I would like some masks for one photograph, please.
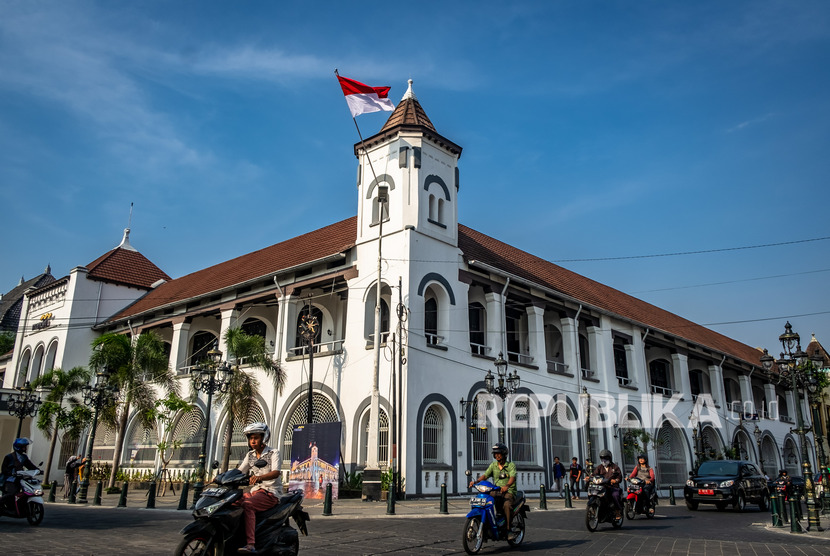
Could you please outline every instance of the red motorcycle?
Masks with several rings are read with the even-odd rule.
[[[656,496],[654,493],[649,497],[646,492],[645,488],[646,484],[644,480],[636,477],[628,480],[627,490],[628,494],[625,503],[625,508],[626,516],[629,520],[633,520],[637,514],[645,515],[649,519],[654,518],[657,502]]]

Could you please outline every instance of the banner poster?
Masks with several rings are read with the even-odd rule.
[[[337,499],[338,495],[340,454],[341,422],[330,422],[298,425],[294,428],[291,449],[291,467],[289,475],[289,490],[303,489],[305,499],[323,499],[325,495],[326,485],[331,482],[333,499]]]

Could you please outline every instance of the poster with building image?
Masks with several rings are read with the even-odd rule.
[[[333,499],[337,499],[339,479],[341,422],[329,422],[297,425],[294,429],[291,447],[291,468],[289,474],[289,490],[303,489],[305,499],[324,499],[327,484],[331,483]]]

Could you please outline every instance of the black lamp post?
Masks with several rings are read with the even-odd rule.
[[[83,400],[84,404],[94,408],[93,421],[89,434],[87,445],[87,452],[84,465],[82,469],[82,478],[77,499],[77,503],[86,503],[91,472],[93,447],[100,410],[105,406],[118,397],[118,388],[109,384],[110,372],[96,372],[97,379],[95,386],[86,385],[83,389]]]
[[[15,438],[19,438],[22,431],[22,425],[25,417],[34,417],[42,403],[38,396],[34,394],[29,381],[26,381],[23,387],[17,387],[19,394],[10,394],[8,400],[8,410],[10,415],[17,417],[19,421],[17,431]]]
[[[763,433],[756,423],[753,431],[753,435],[755,436],[758,452],[759,464],[761,468],[762,473],[765,474],[764,465],[764,461],[763,457],[761,443],[762,445],[762,439]]]
[[[194,492],[193,501],[194,507],[204,488],[204,483],[206,472],[206,461],[207,449],[210,427],[210,416],[213,393],[228,391],[233,373],[233,370],[228,363],[222,361],[222,352],[216,346],[207,353],[208,361],[191,369],[190,373],[194,390],[203,392],[207,394],[205,429],[202,446],[197,469],[197,481],[194,485]]]
[[[582,392],[586,399],[586,445],[587,449],[586,464],[586,468],[588,475],[593,475],[593,469],[592,445],[591,436],[591,396],[586,387],[583,386]]]
[[[819,387],[819,382],[816,373],[823,372],[822,369],[824,365],[824,358],[817,350],[810,358],[813,368],[812,376],[808,387],[810,404],[812,411],[813,432],[814,440],[818,448],[818,454],[821,482],[823,486],[823,492],[826,500],[830,480],[827,470],[828,465],[823,444],[822,431],[818,428],[821,422],[821,418],[819,412],[819,402],[822,396],[822,392]]]
[[[815,386],[815,378],[812,372],[812,364],[806,369],[804,364],[808,361],[807,354],[801,350],[799,335],[792,330],[792,325],[788,321],[785,326],[785,332],[778,337],[784,349],[779,360],[774,361],[765,349],[761,358],[761,362],[765,370],[770,371],[773,367],[773,363],[777,364],[780,381],[789,381],[796,400],[798,429],[794,431],[799,435],[801,441],[802,473],[805,483],[805,489],[807,498],[808,522],[807,530],[821,531],[819,513],[816,507],[815,492],[811,466],[809,460],[806,436],[807,430],[804,424],[801,405],[798,395],[799,389],[809,389],[810,384]]]
[[[515,369],[512,374],[507,371],[508,363],[503,357],[503,352],[500,352],[494,364],[497,370],[497,378],[488,370],[485,380],[485,387],[488,393],[497,395],[502,400],[501,415],[502,425],[499,429],[499,441],[503,443],[505,438],[504,429],[506,425],[505,408],[505,401],[508,395],[514,394],[518,389],[520,385],[520,379]]]

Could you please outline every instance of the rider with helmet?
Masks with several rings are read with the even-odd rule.
[[[638,456],[638,464],[634,469],[628,478],[634,478],[636,477],[645,481],[645,485],[644,490],[647,496],[646,497],[647,504],[651,504],[655,491],[655,476],[654,469],[648,465],[647,455],[641,452]]]
[[[601,464],[594,469],[594,475],[602,476],[608,481],[610,494],[615,505],[616,519],[620,519],[622,514],[621,492],[620,483],[622,479],[622,474],[620,469],[612,460],[612,454],[609,450],[605,449],[600,452]]]
[[[244,512],[245,530],[247,541],[247,545],[238,551],[244,554],[256,554],[255,543],[255,522],[256,512],[266,510],[276,505],[282,493],[282,487],[279,451],[266,445],[271,435],[266,423],[258,422],[246,426],[243,432],[247,439],[250,450],[243,458],[237,468],[244,473],[251,473],[250,485],[254,485],[249,492],[244,493],[241,503]],[[263,467],[258,467],[254,465],[260,458],[268,463]]]
[[[13,452],[5,456],[2,463],[2,479],[3,494],[13,494],[19,489],[19,482],[15,477],[15,472],[25,469],[33,470],[37,468],[28,457],[26,453],[31,442],[28,438],[17,438],[13,444]]]
[[[511,510],[517,492],[516,485],[516,479],[517,473],[515,464],[507,459],[509,452],[506,445],[502,443],[497,443],[491,447],[494,460],[484,473],[475,480],[469,483],[469,487],[473,487],[477,483],[489,477],[495,485],[500,488],[500,494],[503,499],[502,507],[505,518],[505,522],[509,528],[511,521]],[[509,531],[508,538],[515,537],[515,532]]]

